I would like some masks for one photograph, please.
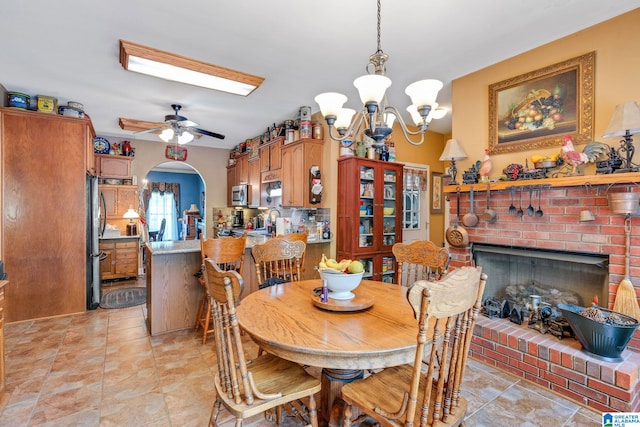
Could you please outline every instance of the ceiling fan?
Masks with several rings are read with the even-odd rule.
[[[197,123],[190,120],[179,114],[182,106],[178,104],[171,104],[174,114],[166,115],[164,123],[140,121],[135,119],[119,118],[119,124],[122,129],[134,131],[134,134],[157,133],[163,141],[168,142],[176,137],[178,144],[185,144],[191,141],[197,136],[203,135],[221,139],[225,139],[224,135],[199,128]]]

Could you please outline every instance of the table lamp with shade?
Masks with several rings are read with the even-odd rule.
[[[635,149],[631,135],[640,132],[640,106],[634,101],[630,101],[616,106],[612,117],[608,126],[603,135],[604,138],[619,136],[624,136],[620,142],[620,146],[616,151],[622,162],[621,168],[615,171],[616,173],[623,172],[637,172],[640,168],[632,162]]]
[[[130,220],[126,227],[127,232],[127,236],[137,236],[137,224],[133,221],[140,218],[140,216],[131,206],[122,217]]]
[[[466,159],[467,155],[462,147],[459,142],[455,139],[449,139],[446,144],[444,150],[441,155],[439,159],[441,161],[451,161],[450,170],[452,180],[450,184],[454,185],[458,184],[457,179],[457,172],[456,161],[459,160]]]

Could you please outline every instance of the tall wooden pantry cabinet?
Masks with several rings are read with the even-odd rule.
[[[395,260],[392,253],[392,246],[397,242],[402,242],[402,198],[403,164],[374,160],[356,157],[348,157],[338,160],[338,187],[339,191],[337,207],[337,260],[344,259],[360,260],[364,264],[366,278],[393,283],[395,274]]]
[[[90,120],[0,107],[0,128],[2,203],[1,256],[10,281],[5,290],[6,306],[5,321],[10,322],[84,312],[86,307],[86,194],[87,146],[95,137]]]

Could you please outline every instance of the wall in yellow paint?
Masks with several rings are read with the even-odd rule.
[[[466,170],[477,160],[483,158],[483,151],[489,145],[489,90],[489,85],[590,52],[595,50],[595,118],[593,139],[618,148],[619,138],[601,138],[609,122],[616,105],[633,100],[640,102],[640,33],[637,28],[640,21],[640,8],[617,17],[475,72],[452,81],[452,101],[453,137],[460,141],[469,157],[459,162],[459,170]],[[559,146],[547,149],[496,155],[492,156],[493,169],[490,178],[498,177],[504,167],[511,163],[525,164],[525,160],[533,154],[555,154],[560,150]],[[595,173],[594,165],[590,165],[585,171],[586,175]],[[513,36],[522,37],[521,33]]]

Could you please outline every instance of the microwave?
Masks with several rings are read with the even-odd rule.
[[[250,202],[251,190],[249,185],[245,184],[240,184],[242,185],[237,185],[232,187],[232,196],[231,198],[232,202],[232,206],[248,206]]]

